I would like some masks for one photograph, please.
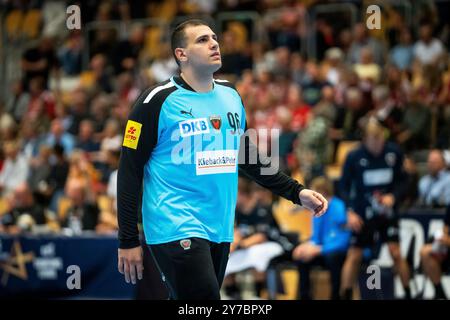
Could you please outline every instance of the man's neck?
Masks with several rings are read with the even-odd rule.
[[[200,76],[197,72],[196,74],[192,69],[187,69],[182,71],[180,75],[185,82],[193,89],[197,92],[208,92],[212,90],[213,88],[213,76],[212,74],[208,74]]]

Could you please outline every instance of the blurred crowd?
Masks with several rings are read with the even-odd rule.
[[[281,169],[309,185],[316,177],[326,176],[335,181],[340,178],[341,155],[352,142],[360,142],[363,130],[372,118],[384,125],[387,140],[398,145],[405,154],[404,168],[408,175],[408,193],[402,208],[413,206],[445,207],[450,204],[450,29],[448,11],[439,9],[436,3],[425,0],[412,3],[413,21],[408,21],[399,9],[391,6],[383,7],[382,30],[369,30],[364,22],[366,1],[352,3],[358,7],[358,21],[354,25],[336,14],[319,15],[312,25],[308,24],[311,8],[318,4],[331,4],[337,1],[288,1],[284,0],[246,1],[241,0],[187,1],[104,1],[62,1],[64,7],[70,4],[80,4],[83,25],[89,22],[119,21],[121,28],[95,28],[87,32],[82,29],[57,33],[65,28],[66,11],[55,11],[56,1],[2,1],[11,32],[5,36],[11,45],[21,39],[20,22],[25,20],[28,12],[38,12],[37,33],[32,40],[35,45],[24,48],[20,60],[21,78],[11,82],[0,100],[0,232],[17,233],[24,231],[76,234],[86,231],[107,234],[117,232],[116,205],[116,186],[117,168],[126,120],[134,101],[144,89],[179,72],[164,28],[157,24],[133,23],[134,19],[158,18],[170,27],[182,16],[216,17],[219,12],[252,10],[259,13],[261,22],[248,19],[222,22],[219,37],[223,65],[216,77],[231,80],[239,92],[246,108],[248,128],[279,130],[279,157]],[[250,192],[239,193],[238,208],[260,203],[252,197],[267,199],[257,205],[270,208],[274,201],[260,191]],[[306,43],[315,43],[315,55],[307,51]]]

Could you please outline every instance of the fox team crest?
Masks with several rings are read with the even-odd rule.
[[[180,246],[185,250],[186,250],[190,249],[191,245],[191,240],[187,239],[182,240],[180,242]]]
[[[209,117],[210,122],[214,129],[219,130],[220,130],[221,124],[221,117],[218,115],[213,115]]]

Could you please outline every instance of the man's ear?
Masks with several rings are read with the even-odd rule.
[[[187,61],[187,57],[185,53],[185,50],[182,48],[176,48],[174,52],[175,52],[175,55],[180,62],[185,62]]]

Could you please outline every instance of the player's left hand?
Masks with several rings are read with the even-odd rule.
[[[325,213],[327,211],[328,207],[328,201],[319,193],[309,189],[304,189],[300,191],[299,196],[302,206],[308,209],[313,212],[314,216],[319,217]]]

